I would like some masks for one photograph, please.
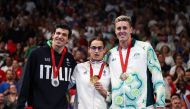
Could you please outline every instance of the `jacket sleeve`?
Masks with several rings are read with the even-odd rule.
[[[152,80],[154,91],[155,96],[156,94],[156,102],[155,106],[158,107],[164,107],[165,105],[165,85],[162,74],[160,65],[156,55],[151,45],[149,44],[147,48],[147,58],[148,68],[152,75]]]
[[[32,94],[31,96],[30,91],[33,91],[31,90],[32,88],[32,84],[31,86],[33,77],[34,74],[31,74],[35,72],[36,68],[37,67],[35,67],[37,63],[36,62],[36,58],[34,52],[32,52],[29,57],[24,68],[24,71],[22,77],[21,87],[18,99],[17,108],[18,109],[24,109],[27,102],[29,104]]]
[[[69,89],[76,85],[76,74],[78,73],[78,69],[77,65],[76,65],[72,74],[71,79],[69,86]]]

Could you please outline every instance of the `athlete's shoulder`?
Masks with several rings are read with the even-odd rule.
[[[135,47],[138,47],[143,49],[146,50],[151,47],[151,44],[148,42],[147,42],[136,40],[135,43]]]
[[[136,40],[135,43],[137,45],[143,45],[148,46],[150,43],[138,40]]]
[[[116,45],[116,46],[109,50],[108,53],[117,52],[118,50],[118,45]]]
[[[89,61],[85,61],[87,62],[79,63],[78,62],[77,67],[81,67],[88,66],[89,65]]]
[[[49,53],[49,51],[48,47],[41,46],[37,46],[33,48],[32,49],[30,53],[30,55],[40,55],[44,54]]]

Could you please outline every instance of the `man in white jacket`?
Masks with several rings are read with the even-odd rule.
[[[107,56],[109,67],[111,79],[112,93],[112,104],[110,109],[154,109],[155,107],[158,109],[163,109],[165,104],[165,85],[163,79],[159,62],[153,49],[150,43],[135,40],[131,36],[133,30],[132,27],[131,19],[127,16],[120,16],[116,18],[115,23],[115,33],[119,41],[119,45],[115,47],[110,50]]]
[[[107,96],[109,96],[108,92],[110,84],[110,76],[108,68],[106,64],[103,60],[103,59],[105,52],[105,44],[103,40],[99,38],[93,38],[89,43],[89,49],[88,47],[89,54],[89,58],[90,60],[86,62],[78,64],[75,68],[72,77],[72,83],[73,81],[76,85],[77,93],[77,106],[73,108],[75,109],[108,109],[108,106],[106,100]]]

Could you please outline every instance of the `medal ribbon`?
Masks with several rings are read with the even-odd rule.
[[[102,64],[98,75],[99,79],[101,78],[102,74],[105,64],[104,61]],[[90,78],[92,78],[93,74],[93,69],[91,63],[90,64]]]
[[[64,48],[64,50],[62,52],[61,59],[60,57],[59,63],[57,69],[56,68],[55,60],[54,51],[52,47],[51,48],[51,56],[52,60],[53,74],[53,78],[55,78],[59,75],[58,74],[60,67],[61,66],[66,52],[66,48]]]
[[[126,60],[125,58],[125,63],[124,63],[122,54],[122,50],[121,49],[123,48],[119,47],[119,55],[122,69],[122,73],[125,73],[127,71],[128,61],[131,48],[132,44],[132,42],[129,42],[131,43],[127,45],[129,45],[127,49]]]

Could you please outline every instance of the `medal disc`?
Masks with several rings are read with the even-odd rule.
[[[59,80],[55,78],[54,80],[53,78],[51,82],[54,87],[58,87],[59,85]]]
[[[120,75],[120,79],[123,81],[125,81],[127,79],[128,75],[127,73],[123,73]]]
[[[91,76],[90,82],[93,84],[95,84],[99,79],[100,78],[96,75],[95,74],[92,78]]]

